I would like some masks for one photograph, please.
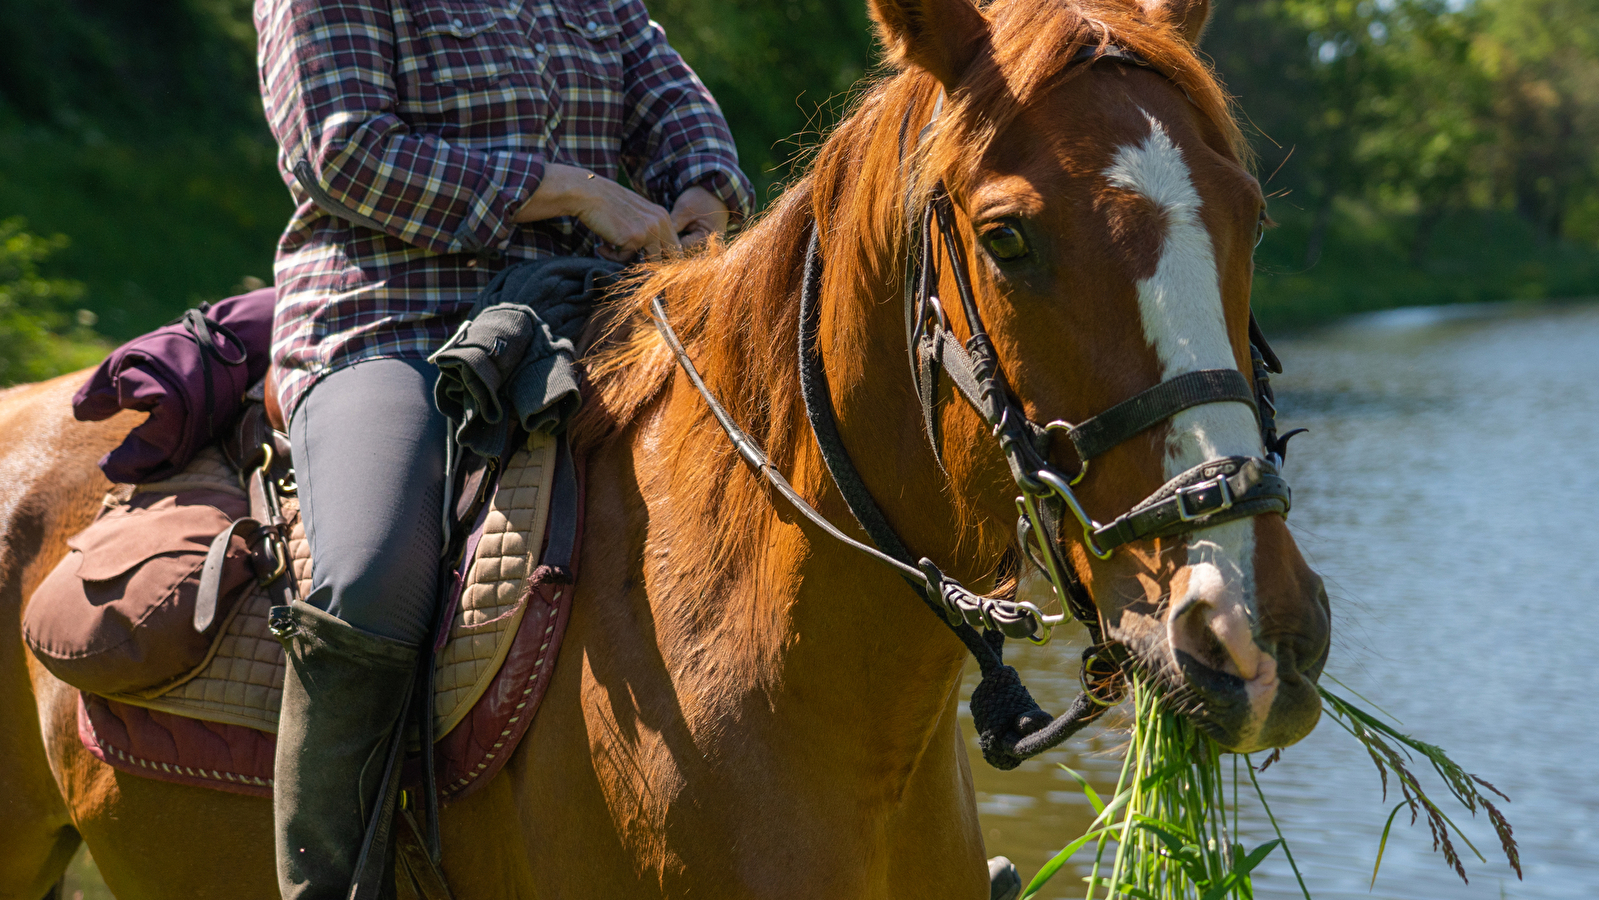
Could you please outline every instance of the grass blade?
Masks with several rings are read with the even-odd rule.
[[[1391,827],[1397,814],[1409,804],[1402,801],[1394,807],[1388,818],[1382,831],[1369,889],[1374,889],[1375,882],[1385,850]]]
[[[1039,872],[1029,884],[1023,894],[1022,900],[1027,900],[1032,897],[1063,867],[1070,857],[1087,844],[1101,835],[1114,830],[1116,826],[1106,826],[1090,830],[1064,847],[1041,868]]]
[[[1104,814],[1106,805],[1084,776],[1064,764],[1058,766],[1075,780],[1095,810],[1097,814]]]

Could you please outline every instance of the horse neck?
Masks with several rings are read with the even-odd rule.
[[[640,427],[637,456],[653,534],[671,536],[664,546],[647,550],[652,609],[668,664],[722,722],[756,720],[806,737],[768,742],[844,771],[873,771],[874,791],[897,797],[931,740],[952,737],[954,692],[965,653],[956,639],[894,571],[812,528],[745,466],[712,421],[704,400],[680,373]],[[906,368],[898,303],[904,244],[892,206],[902,194],[895,159],[859,150],[898,130],[903,107],[850,123],[823,148],[815,168],[756,229],[676,285],[682,297],[668,295],[669,309],[692,309],[694,290],[703,291],[701,307],[685,316],[694,332],[689,348],[712,390],[800,491],[833,523],[863,538],[817,450],[798,389],[798,277],[810,221],[826,233],[822,340],[841,436],[868,486],[913,551],[944,561],[966,559],[952,573],[973,578],[985,569],[960,526],[971,515],[955,503],[924,436]],[[815,742],[822,733],[831,735],[826,749]]]

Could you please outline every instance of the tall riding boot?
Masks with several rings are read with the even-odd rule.
[[[272,609],[272,630],[284,645],[288,659],[274,769],[274,824],[278,879],[283,900],[344,900],[349,894],[367,825],[380,803],[379,790],[387,763],[391,735],[410,693],[420,648],[358,629],[316,608],[296,600],[292,606]],[[385,896],[392,896],[392,865],[386,867]]]

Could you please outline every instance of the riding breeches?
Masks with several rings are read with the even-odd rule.
[[[336,371],[317,382],[297,407],[289,428],[301,509],[312,554],[312,588],[306,602],[362,630],[417,646],[426,640],[433,625],[441,550],[447,421],[434,405],[433,388],[438,368],[421,360],[371,359]]]

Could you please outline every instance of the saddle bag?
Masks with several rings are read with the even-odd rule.
[[[243,536],[232,536],[221,568],[217,615],[203,632],[192,627],[203,569],[213,541],[249,510],[245,494],[219,477],[212,485],[192,480],[137,490],[125,501],[108,498],[108,505],[88,528],[68,540],[70,551],[33,593],[23,615],[23,639],[50,673],[77,688],[97,694],[128,694],[158,691],[196,670],[204,661],[230,610],[257,580],[251,551]],[[206,453],[194,465],[225,466],[219,455]]]

